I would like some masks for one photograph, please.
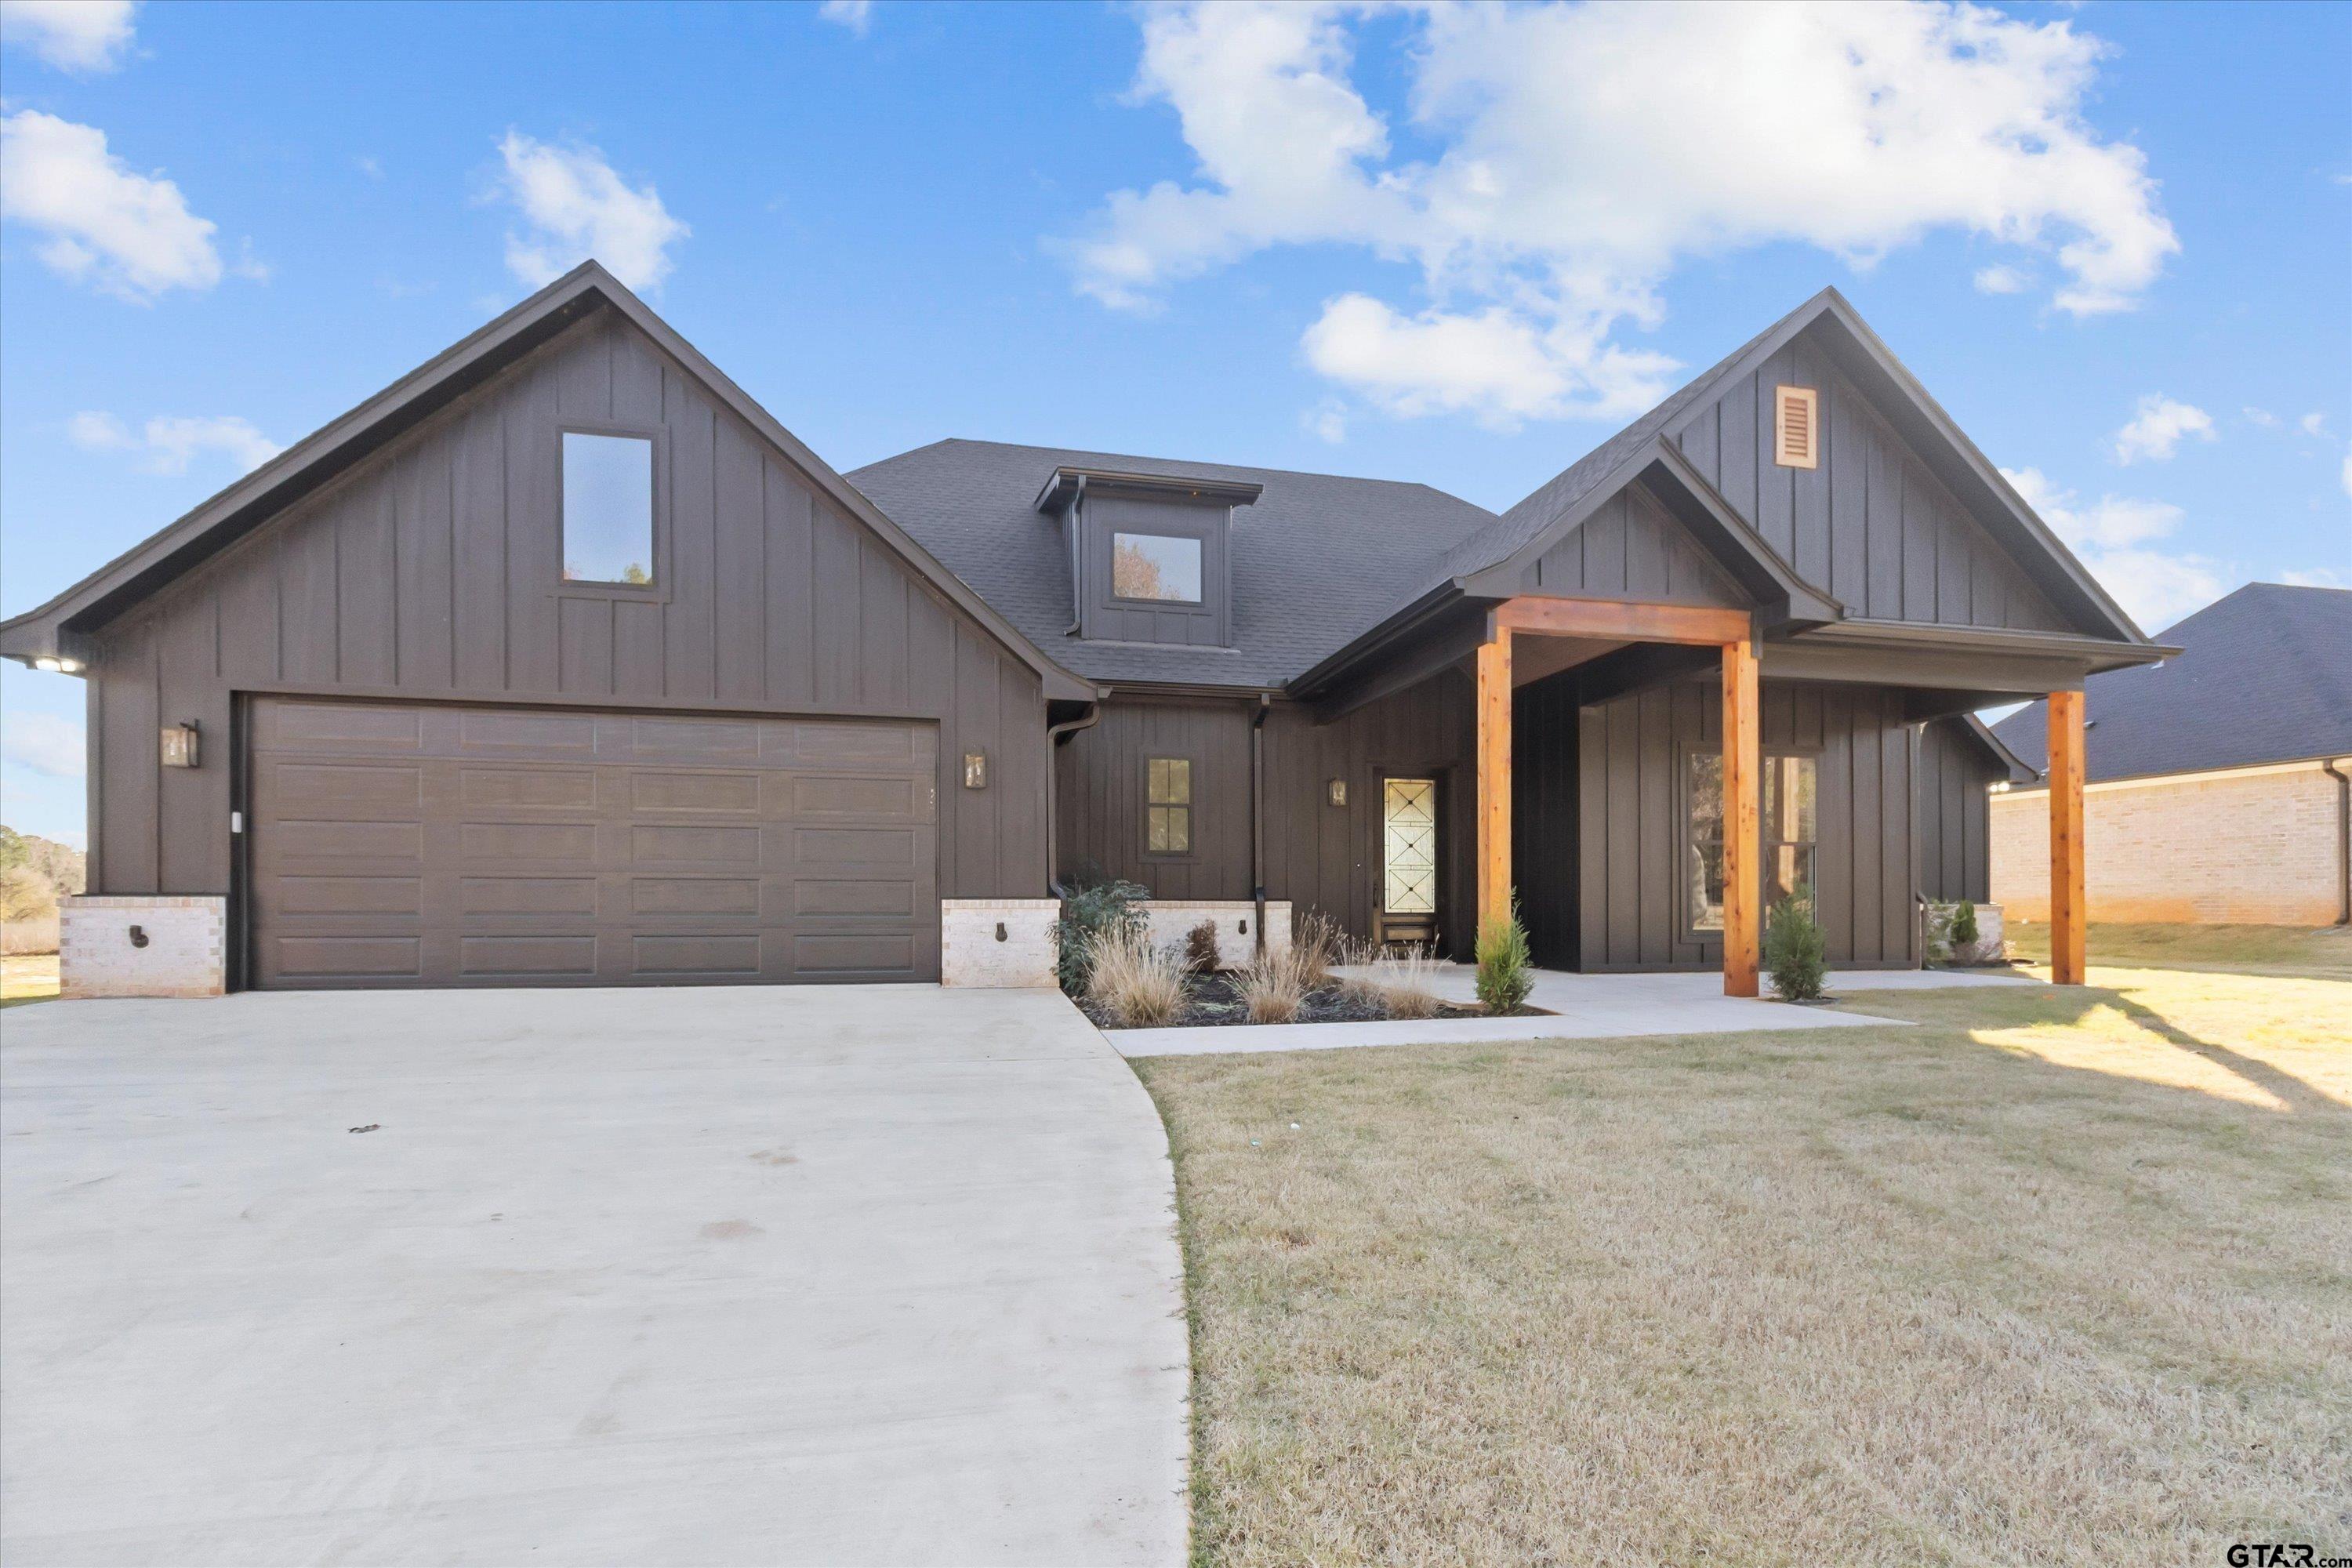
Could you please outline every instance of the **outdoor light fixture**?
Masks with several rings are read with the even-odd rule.
[[[984,752],[965,752],[963,759],[963,784],[967,789],[979,790],[986,787],[986,759]]]
[[[34,668],[44,672],[75,673],[81,669],[82,666],[79,661],[58,656],[40,656],[34,660]]]
[[[1333,778],[1328,782],[1328,803],[1334,806],[1345,806],[1347,803],[1348,788],[1346,781],[1340,778]]]
[[[41,657],[35,659],[35,668],[39,670],[49,672],[57,672],[61,670],[63,667],[60,659],[51,657]]]
[[[198,723],[193,720],[176,725],[165,726],[161,729],[161,766],[179,768],[194,768],[198,766]]]

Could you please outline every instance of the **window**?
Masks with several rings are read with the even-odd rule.
[[[1202,598],[1202,546],[1198,539],[1173,536],[1118,532],[1113,535],[1112,563],[1112,594],[1117,598],[1200,604]]]
[[[1816,761],[1811,757],[1783,754],[1763,758],[1762,815],[1759,828],[1765,909],[1813,879],[1816,840]],[[1688,807],[1688,929],[1698,933],[1723,930],[1723,830],[1722,761],[1719,752],[1685,752],[1685,793]]]
[[[1776,389],[1776,462],[1781,466],[1811,469],[1818,467],[1818,392],[1813,389],[1782,385]]]
[[[654,444],[650,438],[567,431],[562,435],[562,576],[567,581],[647,585],[654,581]]]
[[[1146,853],[1156,855],[1183,855],[1191,853],[1191,763],[1188,759],[1154,757],[1148,760]]]

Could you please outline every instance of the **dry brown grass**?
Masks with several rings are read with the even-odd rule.
[[[57,998],[59,980],[58,957],[52,953],[45,955],[0,957],[0,1008]]]
[[[1790,1563],[2219,1563],[2232,1541],[2306,1541],[2352,1549],[2352,984],[2095,969],[2091,991],[1880,993],[1855,1000],[1918,1028],[1156,1059],[1138,1064],[1169,1123],[1177,1161],[1194,1323],[1197,1556],[1214,1563],[1667,1562]]]
[[[1328,973],[1326,961],[1318,957],[1316,946],[1295,944],[1287,949],[1270,950],[1234,974],[1234,983],[1252,1024],[1278,1024],[1297,1021],[1318,971]]]
[[[2352,980],[2352,928],[2242,925],[2094,923],[2088,928],[2087,945],[2092,963],[2171,968],[2217,968],[2236,973],[2301,974]],[[2012,921],[2006,932],[2009,947],[2023,961],[2046,965],[2049,954],[2049,926]]]
[[[1141,934],[1129,938],[1108,937],[1096,941],[1087,990],[1088,998],[1128,1027],[1154,1027],[1171,1023],[1185,1005],[1186,961],[1175,949],[1157,949]]]

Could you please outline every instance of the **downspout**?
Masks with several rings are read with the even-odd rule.
[[[1270,696],[1260,692],[1251,721],[1251,784],[1252,883],[1255,910],[1255,952],[1262,961],[1266,953],[1265,924],[1267,902],[1265,880],[1264,800],[1264,753],[1263,727],[1270,709]]]
[[[2352,777],[2339,769],[2338,763],[2348,759],[2326,759],[2322,762],[2322,770],[2337,782],[2337,819],[2339,888],[2339,916],[2335,923],[2339,926],[2352,925]]]
[[[1101,702],[1090,703],[1085,717],[1049,726],[1046,731],[1045,785],[1047,879],[1048,892],[1057,900],[1069,896],[1059,877],[1056,773],[1055,756],[1059,744],[1067,736],[1097,724],[1101,716]]]

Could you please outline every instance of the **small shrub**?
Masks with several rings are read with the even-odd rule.
[[[1192,927],[1185,939],[1185,964],[1189,973],[1197,975],[1213,974],[1223,967],[1216,923],[1213,919],[1206,919]]]
[[[1186,1001],[1184,963],[1174,951],[1155,949],[1141,933],[1101,937],[1093,943],[1087,995],[1122,1026],[1154,1027],[1172,1022],[1181,1012]]]
[[[1075,997],[1087,994],[1094,952],[1106,941],[1142,940],[1148,930],[1148,917],[1138,902],[1150,897],[1149,890],[1134,883],[1113,879],[1074,888],[1063,900],[1060,914],[1051,931],[1056,944],[1057,980],[1066,994]]]
[[[1432,987],[1436,961],[1426,949],[1415,946],[1381,953],[1374,963],[1372,982],[1389,1015],[1394,1018],[1417,1020],[1435,1017],[1443,1004]]]
[[[1475,945],[1476,969],[1475,990],[1477,997],[1491,1016],[1508,1016],[1525,1003],[1533,986],[1528,935],[1514,909],[1507,917],[1489,919],[1481,926]]]
[[[1295,945],[1287,950],[1271,951],[1237,973],[1235,989],[1253,1024],[1289,1023],[1297,1020],[1311,985],[1308,976],[1309,955]]]
[[[1975,907],[1970,900],[1961,900],[1953,912],[1948,931],[1948,940],[1956,958],[1964,962],[1972,961],[1980,938]]]
[[[1813,900],[1809,888],[1800,885],[1791,895],[1776,901],[1768,915],[1762,959],[1777,993],[1783,1000],[1802,1001],[1821,998],[1826,973],[1825,940],[1814,914]]]

